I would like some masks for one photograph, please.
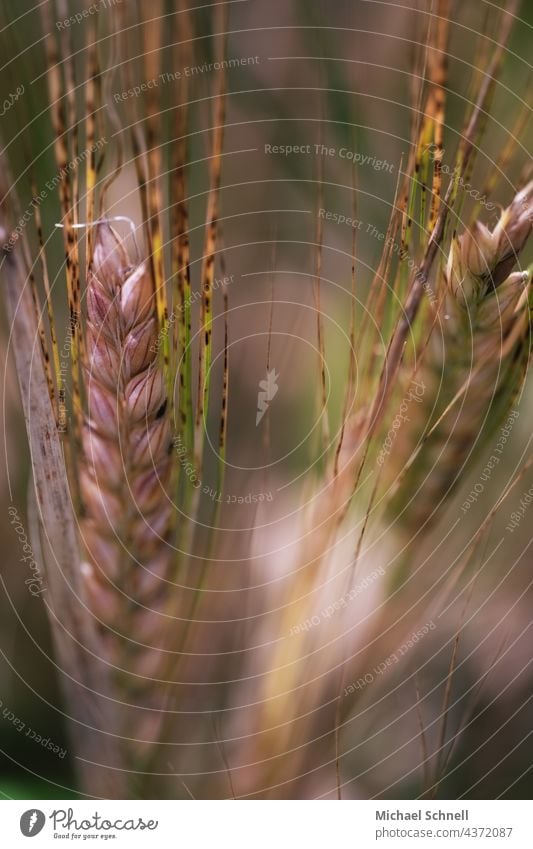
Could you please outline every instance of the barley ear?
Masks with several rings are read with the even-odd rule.
[[[159,674],[165,659],[169,626],[168,611],[173,599],[171,579],[172,562],[170,542],[174,509],[168,490],[171,477],[172,445],[163,372],[157,361],[157,327],[153,282],[147,262],[132,266],[121,242],[108,224],[97,226],[87,284],[87,371],[85,378],[87,409],[83,432],[83,456],[80,472],[80,487],[83,504],[82,535],[88,558],[82,574],[90,605],[99,628],[105,657],[114,668],[117,698],[142,708],[140,712],[124,710],[123,737],[149,743],[158,735],[157,693],[162,689],[151,679]],[[138,753],[128,745],[127,757],[134,763]]]
[[[403,525],[411,533],[427,527],[439,514],[438,509],[453,492],[473,451],[478,450],[506,416],[521,387],[530,355],[530,321],[529,294],[532,277],[528,271],[511,273],[531,231],[531,202],[533,198],[533,183],[529,183],[503,212],[492,232],[481,223],[453,239],[443,280],[445,295],[442,307],[442,337],[435,327],[418,376],[425,388],[421,403],[410,405],[411,424],[402,433],[403,449],[400,440],[389,470],[393,470],[399,490],[390,505],[394,514],[403,513]],[[398,469],[398,463],[404,464],[403,470]]]

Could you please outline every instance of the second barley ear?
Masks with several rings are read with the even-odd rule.
[[[428,528],[442,506],[468,471],[470,461],[504,419],[520,389],[530,355],[530,305],[531,275],[529,271],[512,272],[531,232],[533,181],[515,197],[492,231],[480,223],[453,239],[442,281],[445,291],[440,321],[434,328],[416,378],[426,387],[420,403],[411,404],[408,413],[410,424],[403,426],[389,462],[388,478],[392,496],[389,506],[393,515],[410,535]]]

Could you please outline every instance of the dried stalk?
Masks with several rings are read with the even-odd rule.
[[[82,786],[88,793],[97,791],[106,798],[121,797],[125,793],[120,772],[121,758],[116,742],[117,717],[114,704],[109,700],[111,690],[107,668],[98,662],[99,652],[98,639],[92,622],[88,617],[79,569],[80,561],[75,517],[72,511],[66,468],[42,359],[36,352],[38,333],[36,313],[26,281],[28,276],[17,245],[13,251],[1,253],[0,271],[12,334],[14,352],[31,454],[34,494],[28,506],[33,548],[38,562],[44,567],[48,589],[43,602],[47,606],[61,677],[61,684],[67,696],[71,712],[69,716]],[[100,758],[101,765],[94,762],[94,733],[97,738],[103,733],[107,735],[106,754]],[[6,230],[0,226],[0,242],[6,242]]]

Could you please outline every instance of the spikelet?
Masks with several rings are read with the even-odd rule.
[[[528,272],[511,273],[531,231],[533,186],[532,182],[515,197],[492,231],[477,221],[473,229],[453,239],[444,276],[445,295],[442,308],[442,320],[433,332],[418,378],[425,388],[421,404],[412,404],[409,410],[410,425],[404,427],[389,466],[401,488],[389,505],[395,515],[403,511],[401,522],[409,533],[418,531],[438,515],[438,507],[453,490],[473,450],[492,433],[507,413],[520,387],[530,351],[529,339],[530,323],[528,294],[531,280]]]
[[[118,238],[106,223],[97,226],[93,256],[87,279],[87,371],[86,376],[87,412],[83,432],[83,459],[80,471],[80,487],[84,511],[81,527],[89,562],[85,564],[84,575],[90,606],[100,628],[105,656],[117,669],[150,676],[157,668],[161,638],[161,618],[157,612],[169,591],[164,579],[170,570],[169,544],[173,505],[166,491],[171,477],[171,438],[163,376],[156,359],[158,326],[154,313],[153,283],[147,262],[132,266]],[[122,674],[118,697],[133,685],[143,705],[142,688],[150,684]]]

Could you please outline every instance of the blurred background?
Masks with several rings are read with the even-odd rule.
[[[262,645],[282,638],[274,613],[291,571],[290,546],[306,481],[319,469],[318,446],[316,303],[317,225],[324,226],[320,273],[328,402],[333,434],[340,428],[348,365],[354,230],[357,241],[355,280],[357,313],[360,317],[382,249],[397,185],[409,151],[412,120],[412,72],[431,18],[423,3],[305,0],[243,0],[229,4],[228,94],[221,197],[224,256],[216,271],[214,373],[220,378],[223,337],[223,277],[229,298],[230,392],[226,483],[219,516],[219,551],[209,584],[213,597],[211,649],[233,651],[224,674],[227,685],[191,696],[193,709],[213,713],[195,724],[196,745],[180,772],[224,776],[224,761],[214,741],[213,723],[223,722],[222,736],[235,740],[255,729],[254,675],[262,670]],[[413,798],[424,791],[420,724],[430,751],[454,740],[438,795],[443,798],[532,798],[531,765],[531,519],[528,513],[510,533],[506,528],[533,480],[528,472],[509,496],[464,570],[459,569],[444,607],[430,609],[434,578],[451,571],[508,482],[524,463],[530,450],[533,396],[526,380],[501,461],[466,514],[460,508],[480,478],[492,451],[489,443],[465,472],[459,489],[428,538],[411,555],[417,608],[403,638],[430,622],[434,624],[407,653],[359,690],[342,730],[342,776],[346,798]],[[77,794],[72,753],[44,607],[24,582],[30,575],[8,508],[15,508],[25,531],[29,458],[6,317],[1,317],[3,439],[0,520],[2,546],[0,638],[0,793],[7,798],[65,798]],[[40,187],[55,175],[45,91],[41,20],[33,3],[2,0],[2,102],[23,85],[24,93],[2,115],[2,139],[9,152],[23,210],[32,194],[25,168],[28,151],[42,150],[33,170]],[[475,82],[499,35],[496,4],[452,3],[444,163],[452,163]],[[195,89],[188,151],[192,269],[197,292],[201,257],[211,118],[205,101],[209,87],[213,9],[209,3],[194,13],[197,41],[192,73]],[[533,8],[522,3],[470,183],[483,188],[494,161],[531,96],[529,54]],[[358,577],[392,562],[403,544],[400,530],[384,521],[373,530]],[[507,205],[530,162],[531,129],[524,121],[515,155],[491,200]],[[331,751],[317,747],[316,766],[301,782],[300,795],[335,797],[335,779]],[[58,267],[57,289],[61,286],[62,245],[51,224],[60,218],[58,196],[52,191],[42,204],[49,250]],[[138,202],[123,204],[134,183],[133,166],[127,163],[113,189],[109,212],[139,218]],[[261,384],[274,368],[276,387],[265,418],[256,425]],[[187,782],[196,794],[227,795],[229,790],[193,775]],[[454,650],[456,666],[446,728],[439,722]],[[53,9],[54,21],[75,14],[89,5],[70,0]],[[319,654],[335,633],[321,616],[314,649]],[[357,599],[354,627],[376,600],[369,591]],[[208,523],[217,489],[215,473],[201,507]],[[71,25],[75,49],[83,50],[85,19]],[[233,775],[237,795],[253,791],[237,766]],[[174,81],[160,82],[161,105],[172,100]],[[331,601],[328,588],[316,587],[318,610]],[[245,761],[236,742],[227,744],[234,765]],[[168,793],[187,795],[177,778]],[[124,93],[110,78],[109,97]],[[482,209],[481,220],[494,223],[494,214]],[[458,647],[453,644],[460,623],[465,624]],[[465,218],[474,201],[465,197]],[[96,16],[111,14],[103,4]],[[142,112],[144,91],[135,106]]]

